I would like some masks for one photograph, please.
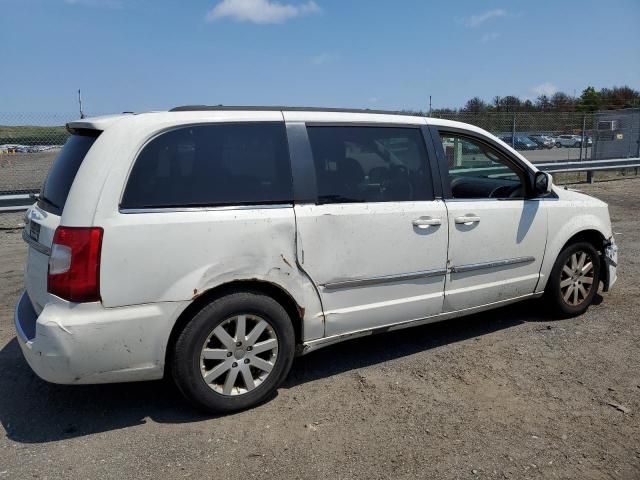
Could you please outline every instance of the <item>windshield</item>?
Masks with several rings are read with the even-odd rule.
[[[80,133],[75,133],[69,137],[59,155],[54,162],[52,166],[41,190],[40,197],[38,204],[44,210],[57,215],[61,215],[72,184],[80,166],[86,155],[100,133],[99,131],[90,130]]]

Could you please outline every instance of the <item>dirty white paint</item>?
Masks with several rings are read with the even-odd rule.
[[[441,312],[444,287],[444,275],[395,281],[347,288],[326,288],[326,285],[350,279],[373,279],[401,274],[445,269],[447,244],[446,208],[443,201],[354,204],[300,205],[295,207],[298,226],[299,249],[304,251],[304,269],[319,287],[326,318],[326,335],[334,335],[360,329],[377,327],[388,323],[390,319],[403,321]],[[412,222],[421,217],[429,217],[441,220],[441,224],[418,229]]]
[[[289,294],[299,306],[305,309],[304,339],[320,338],[324,333],[322,310],[315,289],[305,275],[296,267],[295,224],[293,206],[277,208],[227,210],[217,209],[182,212],[178,214],[165,212],[115,215],[100,222],[105,229],[101,267],[101,293],[103,302],[106,307],[158,302],[187,302],[210,289],[236,280],[258,280],[276,285]]]
[[[544,208],[548,210],[548,236],[544,259],[541,267],[540,278],[536,291],[543,291],[554,263],[563,247],[570,238],[581,231],[594,230],[600,233],[605,240],[613,237],[608,207],[606,203],[582,193],[554,186],[554,191],[559,199],[551,199],[541,202]]]
[[[163,377],[166,340],[180,311],[181,303],[159,302],[153,304],[114,308],[105,308],[99,303],[72,304],[52,296],[38,317],[36,337],[29,341],[18,333],[18,342],[31,368],[42,378],[50,382],[67,384],[72,383],[83,384],[158,379]]]
[[[162,377],[168,338],[177,318],[195,298],[208,290],[233,281],[254,280],[270,283],[288,293],[303,311],[303,341],[309,350],[343,339],[370,333],[374,329],[394,329],[458,316],[539,295],[543,291],[555,259],[566,241],[577,232],[593,228],[607,238],[612,236],[607,206],[596,199],[555,187],[558,198],[534,200],[441,201],[329,205],[285,205],[262,208],[227,208],[187,209],[178,212],[124,213],[118,207],[128,173],[139,150],[153,135],[178,125],[228,121],[262,121],[351,122],[450,126],[488,135],[480,129],[456,122],[415,117],[376,114],[252,111],[238,112],[208,111],[127,115],[81,120],[74,127],[104,129],[82,164],[74,181],[62,218],[33,207],[26,213],[41,223],[40,244],[49,248],[57,225],[104,227],[100,280],[101,303],[71,304],[46,293],[47,256],[30,248],[25,276],[26,289],[38,316],[35,339],[28,340],[18,333],[19,343],[29,363],[39,376],[56,383],[91,383],[153,379]],[[457,273],[451,268],[526,257],[533,260],[489,269]],[[418,229],[412,222],[422,216],[441,220],[441,224]],[[481,222],[471,225],[455,224],[456,216],[477,215]],[[522,155],[513,152],[529,170],[536,170]],[[420,272],[440,272],[429,276]]]
[[[27,259],[27,267],[25,270],[25,285],[28,289],[33,306],[36,312],[40,313],[44,306],[49,300],[49,295],[47,292],[47,282],[48,266],[49,256],[33,248],[29,248]],[[37,222],[40,226],[39,239],[39,243],[47,249],[51,248],[54,233],[60,222],[60,217],[45,211],[35,205],[29,208],[25,216],[25,231],[28,235],[30,222]]]
[[[450,271],[447,276],[444,311],[455,311],[520,296],[533,292],[536,286],[544,254],[547,234],[547,210],[542,202],[535,200],[510,200],[485,199],[468,201],[462,200],[447,201],[449,232],[449,267],[466,266],[499,260],[506,260],[524,257],[534,257],[535,261],[513,264],[498,268],[480,269],[457,273]],[[470,215],[478,217],[479,222],[470,224],[456,224],[456,218]]]

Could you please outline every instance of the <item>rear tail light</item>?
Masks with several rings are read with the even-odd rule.
[[[100,301],[99,282],[100,258],[103,229],[98,227],[58,227],[55,232],[49,261],[48,280],[48,292],[69,301],[76,302]]]

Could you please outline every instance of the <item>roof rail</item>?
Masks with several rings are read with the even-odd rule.
[[[393,115],[416,116],[420,116],[419,114],[410,112],[389,111],[383,110],[358,109],[336,108],[304,107],[270,106],[230,106],[218,105],[214,106],[202,105],[186,105],[172,108],[169,112],[205,111],[291,111],[314,112],[347,113],[357,113],[380,114]]]

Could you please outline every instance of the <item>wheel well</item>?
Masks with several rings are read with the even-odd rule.
[[[165,375],[170,370],[166,367],[170,364],[171,358],[171,352],[176,341],[180,333],[185,326],[193,317],[198,312],[206,305],[217,299],[234,292],[243,291],[252,291],[261,293],[272,298],[282,305],[287,312],[292,321],[297,345],[302,344],[302,319],[304,315],[304,308],[298,305],[288,292],[287,292],[279,286],[272,283],[258,280],[240,280],[223,284],[201,293],[195,297],[192,303],[180,314],[173,327],[170,335],[165,354]]]
[[[602,253],[605,245],[606,239],[602,233],[596,230],[584,230],[573,235],[564,245],[561,251],[562,251],[570,245],[579,242],[586,242],[592,244],[598,253],[600,258],[600,264],[601,280],[606,286],[608,280],[606,277],[608,274],[608,270]]]
[[[605,238],[598,230],[584,230],[573,235],[564,245],[562,249],[563,250],[568,246],[574,243],[581,242],[586,242],[591,243],[598,252],[602,251],[605,242]]]

